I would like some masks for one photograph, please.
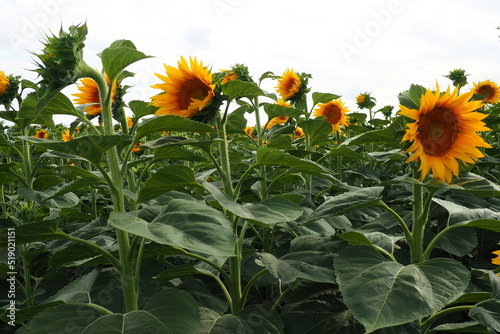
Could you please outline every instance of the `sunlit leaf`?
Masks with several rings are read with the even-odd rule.
[[[114,42],[107,48],[103,50],[101,54],[101,58],[103,66],[104,73],[106,73],[111,80],[116,79],[121,72],[127,67],[133,63],[143,59],[151,57],[144,54],[144,53],[137,50],[135,46],[131,41],[125,40],[120,40]]]

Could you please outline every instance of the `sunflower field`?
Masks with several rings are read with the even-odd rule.
[[[367,92],[356,97],[357,111],[351,111],[336,93],[310,91],[311,75],[288,68],[281,73],[251,74],[246,66],[238,63],[216,73],[195,57],[181,57],[177,64],[166,66],[151,85],[156,94],[149,101],[127,100],[129,66],[149,57],[128,40],[117,40],[99,54],[102,69],[91,68],[83,58],[87,28],[83,23],[47,37],[35,55],[38,83],[0,71],[0,214],[1,332],[23,334],[76,333],[269,334],[374,333],[496,333],[500,331],[500,87],[492,80],[469,84],[462,69],[449,72],[450,86],[441,88],[435,83],[415,84],[393,93],[399,97],[399,106],[378,106],[376,98]],[[60,114],[74,119],[69,126],[54,123]],[[261,83],[273,82],[274,92],[265,91]],[[68,97],[64,90],[73,85],[75,93]]]

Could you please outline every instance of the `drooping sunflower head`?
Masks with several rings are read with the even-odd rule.
[[[74,134],[71,133],[70,129],[66,129],[62,132],[61,136],[62,140],[66,142],[71,140],[75,137]]]
[[[48,139],[49,137],[49,133],[48,135],[47,131],[43,130],[37,130],[35,135],[32,137],[43,139]]]
[[[304,137],[304,132],[302,128],[298,127],[296,127],[294,134],[294,139],[298,139]]]
[[[127,125],[128,128],[132,128],[134,124],[134,119],[131,117],[126,117],[126,121]]]
[[[438,85],[436,91],[426,90],[421,99],[419,109],[413,109],[400,105],[401,110],[399,113],[410,118],[416,122],[407,124],[407,129],[402,141],[411,141],[411,146],[405,151],[414,153],[408,158],[407,162],[419,160],[420,164],[421,180],[432,171],[433,177],[450,183],[453,175],[458,176],[460,169],[458,160],[467,163],[473,163],[485,155],[477,147],[492,148],[476,132],[489,130],[482,121],[487,115],[474,111],[481,107],[483,101],[469,101],[473,94],[472,91],[464,94],[459,95],[457,86],[452,93],[449,87],[446,92],[441,93]]]
[[[252,138],[253,139],[257,139],[256,132],[255,128],[252,126],[246,126],[244,130],[245,134]]]
[[[313,111],[313,116],[319,117],[324,116],[329,123],[332,124],[332,132],[335,133],[339,132],[341,126],[345,127],[349,125],[349,120],[346,114],[349,111],[342,100],[338,99],[337,100],[333,100],[326,103],[318,104],[317,108]]]
[[[233,80],[237,80],[249,82],[254,82],[249,74],[248,67],[243,64],[236,64],[232,66],[230,70],[224,70],[220,69],[221,73],[217,75],[222,79],[213,79],[215,80],[213,81],[219,82],[219,80],[221,85]]]
[[[278,84],[275,88],[283,100],[289,101],[293,103],[303,98],[305,94],[309,91],[308,84],[308,80],[311,76],[307,74],[303,73],[300,74],[289,68],[285,70],[283,74],[278,79]]]
[[[0,71],[0,104],[10,104],[18,94],[19,84],[19,77],[15,77],[11,75],[7,76],[3,71]]]
[[[97,83],[93,79],[89,78],[84,78],[80,80],[81,85],[77,86],[77,89],[81,92],[79,93],[71,94],[76,97],[74,100],[76,104],[83,105],[89,105],[84,108],[84,112],[92,116],[96,116],[101,114],[102,110],[99,91]],[[111,100],[114,103],[116,96],[117,85],[116,82],[113,83]],[[110,83],[109,77],[105,76],[108,86]]]
[[[215,86],[212,81],[212,74],[208,68],[203,66],[203,63],[197,61],[196,57],[189,59],[189,64],[184,57],[181,57],[177,68],[165,65],[166,76],[159,74],[154,74],[159,78],[165,82],[150,86],[153,88],[161,89],[163,92],[152,97],[152,105],[159,107],[155,115],[178,115],[187,118],[191,118],[208,106],[215,95]]]
[[[373,108],[376,104],[376,99],[370,95],[372,94],[367,92],[366,92],[364,93],[360,93],[356,98],[356,102],[359,108],[362,109],[369,109]]]
[[[41,54],[34,54],[39,58],[41,62],[35,64],[39,67],[34,70],[42,78],[40,85],[49,89],[60,89],[76,82],[80,75],[80,67],[87,66],[83,61],[83,53],[84,43],[87,33],[87,26],[84,24],[80,26],[71,26],[68,33],[61,29],[58,36],[54,35],[48,36]]]
[[[490,80],[487,80],[472,84],[475,86],[472,89],[473,93],[479,95],[483,97],[482,101],[485,103],[495,104],[500,102],[500,87],[494,82]]]

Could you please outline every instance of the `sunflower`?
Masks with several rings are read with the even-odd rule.
[[[126,117],[127,127],[129,128],[133,127],[134,123],[134,119],[131,117]]]
[[[85,107],[84,112],[90,115],[95,116],[101,114],[102,110],[100,102],[99,90],[97,84],[93,79],[89,78],[84,78],[80,80],[81,86],[77,87],[80,92],[72,95],[78,98],[74,99],[75,103],[82,105],[85,104],[90,104],[89,106]],[[111,103],[115,101],[116,91],[116,83],[114,83],[112,89]],[[109,79],[106,75],[106,80],[109,86]]]
[[[247,135],[253,139],[257,139],[257,136],[255,136],[255,128],[251,126],[246,126],[248,127],[245,127],[244,131],[246,135]]]
[[[131,150],[132,153],[136,153],[136,154],[141,152],[141,148],[139,146],[143,144],[139,142],[135,144]]]
[[[478,83],[474,83],[474,87],[472,89],[473,93],[475,94],[482,95],[484,103],[492,103],[492,104],[500,102],[500,88],[494,81],[486,80]]]
[[[224,76],[224,77],[221,82],[221,84],[224,84],[230,81],[237,80],[238,78],[238,74],[233,70],[220,70],[225,73]]]
[[[318,104],[318,107],[314,111],[313,116],[319,117],[321,116],[325,116],[327,121],[332,124],[332,132],[336,133],[340,131],[340,126],[344,127],[349,125],[348,115],[347,117],[346,114],[349,110],[340,99],[336,99],[338,100],[333,100],[326,103]]]
[[[65,129],[62,133],[61,138],[62,136],[62,140],[66,142],[69,141],[74,138],[74,134],[71,134],[70,129]]]
[[[360,93],[356,98],[356,102],[359,108],[362,109],[369,109],[373,108],[376,104],[376,99],[373,97],[372,97],[370,93],[366,92],[364,93]]]
[[[290,117],[288,116],[279,116],[272,118],[268,123],[265,129],[269,131],[273,126],[280,124],[285,124],[289,121]]]
[[[189,58],[189,65],[183,56],[178,63],[178,69],[164,64],[167,76],[154,73],[157,77],[164,81],[164,83],[156,84],[150,87],[164,90],[160,94],[153,96],[151,104],[160,108],[155,115],[178,115],[186,118],[190,118],[198,113],[203,109],[208,106],[212,99],[215,95],[214,91],[215,87],[212,80],[212,74],[208,68],[204,67],[202,61],[198,62],[196,58]]]
[[[470,101],[473,91],[459,95],[457,86],[451,94],[449,86],[446,92],[441,93],[438,84],[435,93],[428,89],[422,96],[419,110],[411,109],[401,105],[401,114],[414,120],[416,122],[407,124],[407,129],[402,141],[412,141],[412,145],[405,152],[413,152],[406,162],[420,160],[421,180],[432,171],[434,177],[450,183],[453,175],[458,175],[459,171],[458,160],[468,163],[473,163],[484,156],[476,147],[492,148],[476,132],[489,130],[482,121],[487,115],[474,111],[482,106],[482,101]]]
[[[44,130],[37,130],[35,135],[33,137],[44,139],[48,139],[49,138],[49,134]]]
[[[497,256],[491,260],[492,264],[496,265],[500,265],[500,250],[496,250],[498,251],[491,252]]]
[[[298,127],[295,129],[294,138],[294,139],[298,139],[303,137],[304,136],[304,132],[302,128]]]
[[[9,78],[5,74],[3,71],[0,71],[0,95],[6,93],[10,82]]]
[[[294,98],[301,91],[302,85],[302,81],[300,76],[292,69],[286,69],[280,78],[278,78],[278,84],[275,88],[280,95],[283,100],[290,100]]]

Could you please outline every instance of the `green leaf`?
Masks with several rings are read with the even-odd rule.
[[[420,85],[416,85],[412,84],[409,90],[404,91],[398,95],[399,103],[404,106],[411,109],[415,109],[418,110],[420,106],[422,96],[424,95],[427,89],[424,87]]]
[[[329,153],[327,154],[328,156],[337,157],[345,157],[354,159],[359,161],[363,161],[366,160],[366,157],[354,151],[354,150],[347,146],[339,146],[331,149]]]
[[[287,153],[279,151],[274,149],[268,148],[260,148],[257,150],[256,165],[270,165],[286,167],[290,168],[294,170],[302,173],[315,175],[324,178],[328,179],[333,180],[332,172],[327,169],[319,164],[312,161],[295,157]]]
[[[282,315],[285,325],[285,332],[289,334],[315,334],[319,333],[340,334],[353,334],[362,333],[363,329],[361,325],[357,323],[348,309],[342,301],[337,286],[332,284],[306,283],[308,284],[302,284],[295,288],[287,299],[282,311]]]
[[[288,116],[299,120],[300,116],[305,115],[305,112],[301,110],[276,104],[267,103],[265,104],[264,105],[264,109],[267,115],[268,115],[268,119],[270,120],[275,117],[282,116]]]
[[[165,147],[159,148],[154,151],[154,161],[165,160],[174,160],[195,161],[207,161],[204,157],[190,150],[185,149],[181,147],[175,146],[167,146]]]
[[[320,118],[311,119],[299,122],[298,126],[302,128],[305,134],[309,139],[312,145],[317,145],[324,142],[330,141],[329,136],[332,132],[332,125],[328,122],[322,117]]]
[[[338,95],[329,93],[325,93],[313,92],[312,95],[313,105],[315,105],[321,103],[326,103],[339,98],[342,96]]]
[[[161,282],[166,283],[173,279],[185,276],[194,275],[204,275],[212,277],[215,276],[210,271],[190,265],[177,265],[173,267],[164,271],[155,278]]]
[[[451,230],[442,236],[436,244],[436,247],[442,249],[451,254],[458,256],[464,256],[473,250],[477,246],[478,242],[476,233],[475,229],[463,227],[465,228],[455,228]]]
[[[144,305],[143,310],[148,312],[159,320],[169,329],[171,333],[195,333],[200,324],[200,317],[197,303],[195,301],[189,293],[173,288],[167,288],[158,292]]]
[[[34,223],[30,224],[21,225],[16,227],[16,244],[22,245],[20,244],[31,243],[41,241],[68,239],[69,235],[58,230],[58,223],[54,221],[48,221],[38,221]],[[3,238],[3,240],[0,240],[0,249],[7,248],[7,238]]]
[[[481,196],[494,197],[500,197],[500,186],[497,184],[487,179],[473,173],[469,172],[457,178],[453,179],[452,183],[450,184],[444,182],[440,182],[436,184],[430,183],[429,182],[429,186],[435,186],[439,188],[447,188],[456,189]]]
[[[393,237],[381,232],[374,232],[362,233],[354,231],[349,231],[343,233],[339,235],[339,238],[348,241],[350,245],[368,245],[385,250],[388,254],[393,254],[395,246],[395,242],[403,237]]]
[[[103,50],[101,54],[101,58],[103,66],[103,70],[109,77],[110,81],[114,81],[123,70],[127,67],[133,63],[143,59],[150,58],[150,57],[141,52],[136,49],[134,44],[131,41],[123,40],[113,42],[108,48]]]
[[[99,275],[101,271],[100,269],[94,269],[89,273],[74,280],[66,286],[50,297],[44,302],[49,302],[62,301],[67,304],[74,303],[91,303],[90,293],[92,286],[96,280]]]
[[[182,248],[192,251],[217,256],[232,256],[234,252],[235,239],[230,222],[222,213],[202,203],[188,200],[174,199],[168,203],[163,213],[159,215],[150,223],[141,219],[125,213],[113,212],[110,216],[109,223],[114,226],[127,232],[147,238],[161,244]]]
[[[469,316],[473,319],[486,326],[500,333],[500,299],[491,299],[485,301],[478,304],[472,309],[469,312]]]
[[[71,333],[80,333],[91,323],[105,314],[103,311],[89,305],[77,304],[79,305],[63,304],[42,312],[35,316],[30,323],[30,334],[62,333],[68,329],[68,324],[71,324]]]
[[[230,100],[234,99],[244,97],[250,98],[258,96],[266,96],[265,92],[261,89],[254,83],[244,81],[236,80],[232,80],[222,85],[221,84],[221,89],[222,93],[228,96]]]
[[[43,191],[38,191],[26,188],[18,188],[18,194],[22,197],[40,204],[45,205],[50,207],[61,208],[72,208],[76,206],[80,201],[79,197],[72,192],[60,193],[60,187],[52,187]]]
[[[228,134],[235,133],[243,133],[245,128],[247,125],[247,120],[245,116],[245,114],[248,110],[249,109],[249,105],[243,105],[230,113],[227,117],[226,126],[226,130]]]
[[[159,116],[156,116],[139,124],[134,139],[134,143],[139,142],[144,137],[150,134],[163,132],[166,131],[191,132],[214,132],[215,130],[210,126],[206,124],[175,115],[163,115]]]
[[[224,141],[221,139],[203,140],[189,139],[179,136],[164,136],[154,140],[145,143],[141,145],[148,148],[155,149],[167,147],[172,146],[183,146],[187,145],[201,148],[202,149],[207,152],[210,150],[211,145]]]
[[[298,218],[303,213],[302,209],[297,206],[292,202],[280,197],[273,197],[268,199],[248,206],[244,206],[234,201],[214,185],[205,181],[204,186],[218,202],[224,208],[240,218],[264,224],[269,226],[273,226],[278,223],[288,222]]]
[[[140,310],[134,311],[124,314],[113,314],[104,316],[96,320],[86,327],[80,334],[109,334],[114,333],[119,334],[156,333],[175,334],[157,318],[148,312]]]
[[[133,100],[128,103],[128,105],[134,115],[136,120],[148,115],[154,115],[155,113],[159,108],[154,106],[150,103],[143,101],[137,100]]]
[[[439,258],[432,259],[421,263],[405,266],[396,262],[386,261],[373,247],[362,245],[348,247],[340,252],[335,259],[334,266],[340,290],[344,297],[344,301],[359,322],[363,324],[368,333],[380,328],[388,327],[407,323],[428,316],[441,309],[448,303],[459,297],[465,290],[469,282],[470,272],[460,263],[451,259]]]
[[[96,164],[100,164],[105,153],[108,149],[131,140],[132,136],[120,135],[93,135],[89,136],[77,137],[67,142],[23,136],[20,136],[19,138],[37,146],[48,150],[52,150],[63,153],[78,156],[86,159]]]
[[[271,334],[284,334],[282,320],[276,312],[268,307],[261,305],[252,305],[245,308],[240,312],[236,314],[227,314],[217,319],[209,334],[235,334],[248,333]]]
[[[376,206],[381,200],[381,193],[384,189],[384,187],[380,187],[360,188],[329,198],[322,204],[309,216],[305,218],[307,222],[334,215],[342,215],[348,212],[362,208]]]
[[[196,180],[194,172],[191,168],[183,165],[170,165],[172,166],[167,166],[160,169],[148,179],[142,187],[139,193],[138,202],[144,202],[159,196],[169,191],[187,188],[191,188],[202,187]]]
[[[80,118],[83,116],[75,109],[74,105],[68,97],[64,94],[59,92],[46,104],[42,110],[42,113],[47,113],[55,115],[60,114],[74,116]]]
[[[476,321],[465,321],[467,322],[453,323],[448,323],[439,325],[431,329],[430,333],[470,333],[491,334],[491,332],[483,325]]]
[[[388,127],[383,129],[374,130],[362,133],[353,137],[347,139],[341,143],[341,146],[348,146],[346,145],[355,146],[371,143],[386,143],[394,141],[396,133],[392,127]]]

